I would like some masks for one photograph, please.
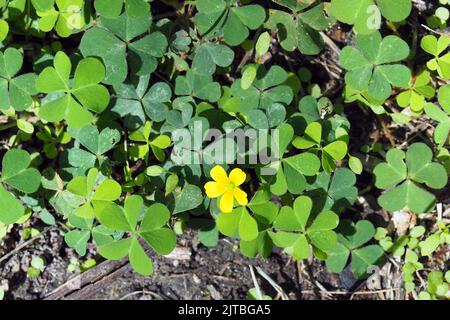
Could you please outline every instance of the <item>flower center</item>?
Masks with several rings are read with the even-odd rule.
[[[235,184],[233,182],[229,181],[227,186],[227,190],[229,191],[234,189],[235,188]]]

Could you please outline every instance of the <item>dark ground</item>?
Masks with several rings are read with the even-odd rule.
[[[95,299],[246,299],[248,289],[254,287],[249,266],[260,267],[284,292],[291,299],[318,299],[331,296],[325,291],[340,292],[335,298],[347,298],[351,295],[341,294],[351,288],[356,288],[358,284],[344,272],[339,276],[328,272],[316,260],[312,265],[298,264],[282,253],[274,253],[265,261],[260,259],[250,260],[241,255],[238,250],[234,250],[234,244],[228,240],[221,240],[216,248],[208,248],[200,244],[193,233],[190,232],[179,240],[179,244],[171,258],[154,256],[155,274],[149,277],[143,277],[135,273],[128,264],[106,285],[96,284],[93,291],[83,298]],[[77,257],[72,249],[65,247],[63,238],[56,229],[49,228],[45,233],[11,257],[0,263],[0,283],[8,289],[5,294],[5,299],[43,299],[55,289],[77,274],[67,270],[71,257]],[[38,278],[28,277],[26,271],[33,256],[44,258],[46,267]],[[256,277],[263,293],[276,297],[278,291],[255,270]],[[0,243],[1,255],[9,250],[4,243]],[[90,252],[81,262],[94,255]],[[373,298],[372,294],[363,298]]]

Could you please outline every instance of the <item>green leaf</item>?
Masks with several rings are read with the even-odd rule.
[[[141,231],[141,235],[152,248],[158,253],[162,255],[166,255],[172,252],[176,245],[176,235],[173,231],[168,228],[161,228],[156,230],[146,231]]]
[[[219,83],[213,81],[211,75],[208,75],[197,73],[193,70],[189,70],[186,74],[186,76],[178,76],[176,79],[175,90],[175,94],[180,95],[191,95],[200,99],[205,100],[212,102],[215,102],[220,99],[221,93],[221,87]]]
[[[165,226],[170,218],[170,213],[166,206],[160,203],[156,203],[150,206],[145,214],[140,227],[139,233],[156,252],[163,255],[168,254],[175,248],[176,242],[176,236],[173,231]]]
[[[9,26],[7,22],[5,20],[1,19],[0,20],[0,42],[2,42],[7,37],[9,30]]]
[[[206,43],[198,48],[192,63],[192,70],[200,74],[213,75],[216,70],[216,66],[225,67],[230,66],[234,59],[234,51],[228,47],[220,44]]]
[[[263,65],[259,65],[256,72],[257,76],[256,78],[248,89],[242,89],[241,79],[234,82],[231,87],[231,91],[232,95],[241,99],[242,113],[248,112],[250,110],[259,108],[260,109],[266,109],[274,103],[291,104],[293,97],[292,89],[288,85],[284,84],[288,78],[287,72],[282,68],[276,65],[272,66],[267,70]]]
[[[125,11],[130,17],[137,18],[141,17],[149,13],[150,7],[147,1],[143,0],[95,0],[94,5],[97,12],[101,15],[107,17],[113,18],[118,16],[121,14],[124,3],[125,5]]]
[[[314,248],[324,252],[332,248],[335,244],[337,240],[337,234],[332,230],[336,228],[339,222],[339,218],[333,211],[325,211],[315,215],[311,215],[313,204],[312,199],[306,196],[301,196],[295,199],[293,208],[286,206],[281,209],[273,225],[274,229],[280,230],[275,233],[269,231],[269,233],[275,244],[283,248],[296,259],[304,259],[310,257],[310,243]],[[303,233],[289,233],[299,231]]]
[[[248,211],[244,208],[246,207],[240,207],[242,208],[236,210],[241,210],[241,215],[239,223],[239,234],[241,239],[245,241],[250,241],[256,239],[258,235],[258,229],[257,224],[254,218],[249,215]]]
[[[432,234],[423,241],[419,243],[419,246],[421,251],[421,255],[424,256],[428,256],[432,254],[438,247],[441,243],[439,234]]]
[[[407,58],[409,54],[409,48],[407,43],[397,36],[389,36],[382,38],[380,33],[377,31],[368,35],[360,34],[357,35],[357,42],[358,48],[348,46],[343,49],[340,58],[340,63],[343,68],[347,70],[345,77],[346,83],[354,89],[362,91],[367,90],[370,96],[377,101],[384,101],[391,95],[392,87],[405,87],[409,84],[411,77],[411,73],[408,67],[396,63]]]
[[[412,6],[411,0],[332,0],[331,2],[330,13],[340,21],[349,24],[354,25],[355,30],[359,33],[370,33],[380,28],[380,23],[377,19],[377,10],[379,10],[386,19],[396,22],[402,21],[409,16]],[[379,7],[372,8],[375,4]]]
[[[74,248],[78,255],[83,256],[87,253],[86,252],[87,244],[91,236],[91,235],[90,231],[86,230],[82,231],[76,230],[75,230],[67,232],[64,237],[65,241],[69,247]]]
[[[86,126],[81,128],[78,134],[77,138],[84,147],[85,147],[96,156],[102,155],[112,149],[120,140],[120,134],[118,130],[114,129],[106,128],[99,132],[96,126]]]
[[[93,58],[85,58],[79,62],[75,71],[73,89],[71,91],[81,104],[90,110],[99,113],[105,110],[108,104],[110,99],[108,90],[103,86],[99,84],[105,77],[105,68],[100,60]]]
[[[322,138],[322,127],[320,123],[318,122],[313,122],[309,124],[308,125],[305,130],[304,137],[297,137],[293,142],[293,144],[296,148],[301,149],[308,149],[314,146],[319,145],[321,144]]]
[[[267,32],[263,32],[258,38],[255,49],[256,49],[256,53],[257,53],[259,57],[261,57],[268,51],[270,46],[271,38],[270,34]]]
[[[258,237],[258,228],[257,224],[255,220],[249,213],[245,207],[239,207],[234,209],[231,213],[220,213],[217,217],[216,223],[218,228],[221,233],[227,236],[234,237],[239,236],[242,240],[247,241],[252,241]]]
[[[41,176],[38,170],[34,168],[28,168],[31,162],[31,157],[25,150],[13,149],[7,152],[3,158],[2,163],[2,181],[8,184],[18,190],[25,193],[32,193],[38,190],[41,182]]]
[[[408,176],[419,183],[425,183],[429,187],[433,189],[441,189],[447,185],[448,177],[444,168],[441,164],[432,162],[433,154],[430,148],[426,145],[422,143],[413,143],[408,149],[406,156],[406,161],[408,169]]]
[[[46,11],[50,10],[53,6],[55,2],[55,0],[33,0],[31,1],[34,7],[37,11]]]
[[[202,193],[199,187],[190,184],[186,184],[180,193],[175,196],[175,201],[174,214],[175,214],[191,210],[199,206],[203,202],[203,198]]]
[[[122,190],[121,185],[114,180],[110,179],[107,179],[101,183],[95,191],[91,199],[93,201],[113,201],[117,200],[120,196],[122,192]]]
[[[125,201],[124,205],[125,215],[126,218],[128,223],[132,230],[135,230],[144,206],[144,203],[142,197],[138,195],[131,195],[126,198]]]
[[[319,232],[333,229],[337,227],[339,222],[339,218],[334,212],[330,211],[326,211],[322,212],[317,216],[309,227],[307,232]]]
[[[97,112],[101,112],[106,108],[109,103],[109,92],[105,87],[99,84],[103,80],[105,72],[104,68],[100,61],[94,58],[87,58],[80,61],[76,67],[72,89],[69,85],[70,75],[72,65],[67,55],[60,50],[56,55],[54,61],[54,66],[45,68],[40,74],[37,80],[36,85],[37,89],[47,94],[62,93],[59,97],[43,104],[39,110],[39,115],[44,119],[51,122],[57,122],[66,119],[70,127],[71,126],[80,128],[91,123],[93,119],[92,114],[87,109]]]
[[[376,187],[386,189],[393,187],[407,178],[410,179],[397,187],[386,191],[378,200],[380,205],[387,210],[392,211],[396,211],[407,208],[414,212],[418,213],[427,212],[432,209],[435,201],[435,196],[419,187],[415,182],[422,183],[431,188],[436,189],[442,188],[447,184],[448,178],[445,168],[441,164],[432,162],[433,154],[430,148],[422,143],[413,143],[405,154],[402,150],[390,149],[386,155],[387,162],[379,164],[375,167],[374,172],[376,179]],[[403,160],[406,158],[406,166]]]
[[[129,252],[131,244],[132,244],[133,238],[125,238],[127,239],[123,239],[116,241],[114,241],[98,247],[99,253],[102,256],[107,259],[112,260],[119,260],[127,256]]]
[[[168,43],[166,38],[161,32],[157,31],[153,33],[147,34],[150,23],[149,13],[148,12],[137,18],[132,17],[124,13],[118,17],[110,18],[101,18],[100,20],[103,27],[98,27],[92,28],[85,32],[80,44],[80,49],[84,57],[93,56],[100,57],[105,65],[106,71],[106,75],[104,82],[108,84],[118,84],[124,81],[127,75],[129,67],[133,73],[139,76],[149,75],[157,68],[157,59],[163,56],[166,51]],[[141,34],[146,34],[145,36],[138,38]]]
[[[350,251],[346,246],[339,242],[338,242],[327,252],[327,256],[326,265],[329,270],[333,272],[338,273],[342,272],[346,266],[347,265],[348,259],[350,256]]]
[[[332,159],[336,161],[342,160],[346,155],[347,153],[347,145],[345,142],[341,141],[334,141],[323,148],[323,152],[324,152],[331,156]]]
[[[448,113],[450,113],[450,85],[445,85],[440,88],[438,94],[438,100],[443,109]]]
[[[382,194],[378,199],[378,203],[384,208],[389,211],[393,212],[401,210],[406,208],[416,213],[422,213],[430,211],[433,207],[435,203],[435,196],[432,194],[420,188],[414,183],[410,181],[407,181],[399,186]]]
[[[140,229],[141,233],[146,232],[153,231],[161,228],[166,225],[170,218],[170,213],[168,209],[164,204],[156,203],[150,206],[144,216]]]
[[[276,30],[280,44],[286,51],[292,51],[297,48],[304,54],[309,55],[313,55],[317,54],[322,50],[324,42],[322,37],[319,32],[325,30],[331,23],[331,19],[329,19],[325,13],[323,4],[319,4],[310,8],[308,8],[314,3],[310,1],[306,3],[282,3],[281,5],[285,6],[296,12],[293,14],[278,10],[270,10],[269,19],[265,25],[272,30]]]
[[[153,267],[152,262],[145,252],[137,239],[133,238],[130,246],[129,253],[129,257],[130,263],[135,271],[144,276],[152,275],[153,271]]]
[[[96,215],[101,224],[115,231],[129,231],[133,233],[134,229],[127,220],[125,216],[124,210],[119,206],[113,203],[110,203],[104,207],[100,214]]]
[[[449,136],[450,128],[450,116],[433,103],[427,103],[424,108],[427,115],[432,119],[436,121],[440,122],[435,129],[434,136],[435,141],[441,146],[445,144]],[[441,104],[442,106],[442,101]]]
[[[387,152],[386,157],[386,163],[382,163],[376,166],[373,172],[376,178],[375,185],[378,188],[386,189],[397,184],[407,178],[407,170],[406,166],[404,162],[405,157],[405,153],[403,151],[396,149],[392,149]]]
[[[12,224],[18,221],[25,213],[25,209],[22,205],[20,201],[18,200],[0,184],[0,222],[4,224]]]
[[[320,168],[320,161],[316,155],[309,153],[303,153],[298,155],[287,158],[283,160],[284,163],[295,171],[301,174],[308,176],[313,176],[317,174]]]
[[[376,245],[372,245],[356,250],[352,252],[352,272],[355,276],[355,277],[359,279],[364,278],[372,274],[373,270],[371,268],[375,267],[384,254],[384,250],[380,246]]]
[[[77,30],[81,29],[86,24],[84,13],[84,4],[82,0],[73,0],[61,1],[57,0],[55,8],[53,5],[49,6],[51,2],[45,1],[39,1],[36,12],[39,17],[38,26],[40,31],[49,32],[54,28],[59,36],[65,38],[70,36]],[[47,9],[42,11],[38,9]]]
[[[253,128],[262,130],[267,129],[265,130],[269,129],[268,119],[266,115],[263,111],[256,109],[252,109],[254,110],[251,110],[247,113],[249,125],[251,125]]]
[[[354,173],[359,175],[360,174],[363,172],[363,166],[361,160],[357,157],[356,157],[349,155],[349,166],[350,168]]]
[[[22,52],[14,48],[7,48],[4,52],[0,52],[0,109],[7,109],[11,107],[18,111],[22,111],[32,106],[33,102],[32,97],[38,93],[35,82],[36,82],[36,76],[31,73],[21,75],[17,75],[22,68],[23,60]],[[0,23],[0,29],[1,27],[1,21]]]
[[[238,7],[233,7],[229,8],[226,2],[222,0],[200,0],[197,4],[198,12],[194,19],[202,37],[206,37],[211,38],[223,32],[224,38],[226,43],[233,46],[241,44],[249,35],[249,29],[254,30],[263,24],[266,17],[265,11],[260,5],[249,5]]]
[[[246,90],[250,88],[254,81],[256,77],[257,73],[257,66],[253,64],[252,65],[246,66],[242,74],[241,84],[241,88],[244,90]]]

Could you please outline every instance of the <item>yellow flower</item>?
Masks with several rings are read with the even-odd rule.
[[[241,169],[237,168],[233,169],[228,177],[225,170],[221,166],[217,165],[209,172],[214,181],[206,182],[205,187],[206,195],[210,198],[214,198],[221,197],[219,201],[219,207],[222,212],[229,213],[233,210],[234,204],[234,198],[239,205],[247,205],[248,201],[246,192],[245,192],[238,187],[246,180],[246,174]]]

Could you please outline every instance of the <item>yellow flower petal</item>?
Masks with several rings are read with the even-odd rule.
[[[204,187],[205,187],[206,195],[210,198],[216,198],[225,193],[227,189],[227,185],[222,183],[211,181],[209,182],[207,182]]]
[[[221,182],[225,184],[227,184],[229,180],[228,179],[227,174],[223,167],[216,165],[215,167],[211,169],[210,174],[214,181],[215,180],[217,182]]]
[[[234,191],[234,197],[237,201],[239,205],[243,205],[243,206],[248,204],[248,201],[246,192],[245,192],[239,188],[235,188]]]
[[[239,168],[235,168],[230,172],[229,179],[235,186],[238,186],[245,182],[246,177],[246,174],[240,169]]]
[[[225,213],[228,213],[232,212],[234,203],[233,195],[233,191],[227,191],[221,198],[219,203],[219,207],[221,211]]]

